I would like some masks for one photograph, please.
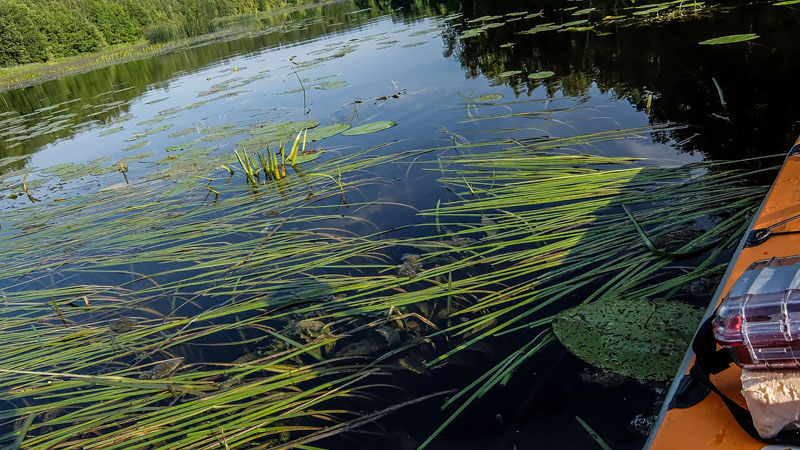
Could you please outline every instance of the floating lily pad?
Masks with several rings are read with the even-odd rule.
[[[123,130],[125,128],[121,126],[120,126],[118,127],[117,127],[105,130],[99,133],[98,132],[98,136],[105,136],[116,133]]]
[[[325,90],[329,90],[344,87],[348,85],[349,84],[345,81],[327,81],[315,86],[316,89]]]
[[[196,102],[185,107],[184,110],[189,110],[198,108],[202,106],[207,102],[203,101],[198,101],[200,102]]]
[[[166,148],[165,151],[170,152],[181,151],[194,147],[197,143],[197,141],[190,141],[192,142],[188,142],[171,146]]]
[[[781,6],[799,4],[800,2],[800,0],[787,0],[789,1],[785,1],[774,3],[773,6]]]
[[[207,134],[200,139],[202,141],[213,141],[222,139],[240,134],[245,132],[248,130],[240,129],[224,129],[226,130],[221,130],[213,133]]]
[[[560,342],[574,354],[590,364],[615,373],[634,378],[656,381],[667,381],[673,378],[687,348],[702,317],[702,310],[681,302],[649,299],[623,300],[616,299],[586,304],[564,311],[557,316],[553,323],[553,329]]]
[[[560,26],[564,28],[579,26],[577,25],[582,25],[588,23],[588,19],[581,19],[583,20],[578,20],[564,23]]]
[[[211,147],[199,147],[175,155],[171,155],[158,161],[157,164],[164,165],[173,164],[183,162],[183,163],[190,162],[195,159],[203,157],[213,152],[217,148]]]
[[[343,132],[342,131],[342,135],[352,136],[372,133],[384,130],[393,127],[397,125],[397,123],[393,121],[379,121],[377,122],[369,123],[357,127],[351,128]]]
[[[503,98],[503,96],[504,95],[495,93],[496,94],[488,94],[482,95],[473,99],[474,101],[483,102],[498,100]]]
[[[515,76],[521,74],[522,72],[518,70],[515,70],[511,71],[506,71],[499,74],[498,77],[503,78],[505,78]]]
[[[252,135],[261,135],[265,134],[283,136],[291,134],[304,129],[312,129],[319,125],[319,122],[315,120],[305,120],[307,121],[287,122],[278,123],[250,129],[249,132]]]
[[[469,29],[467,30],[459,36],[457,37],[460,39],[466,39],[479,36],[485,31],[485,28],[480,27],[482,28]]]
[[[753,40],[759,38],[759,35],[750,33],[751,34],[740,34],[724,36],[703,41],[699,42],[699,45],[717,45],[735,43],[748,41]]]
[[[171,133],[168,137],[171,138],[175,138],[183,136],[189,134],[196,133],[197,129],[193,127],[189,128],[187,128],[182,130]]]
[[[348,130],[352,126],[349,124],[334,124],[332,125],[314,129],[308,132],[306,136],[307,142],[312,142],[320,140],[325,138],[330,137]]]
[[[129,151],[144,147],[150,143],[150,141],[141,141],[127,147],[122,150],[125,151]]]
[[[551,77],[555,75],[555,73],[551,71],[543,71],[535,73],[529,75],[528,78],[533,79],[545,79]]]
[[[575,16],[591,13],[593,10],[594,12],[596,8],[586,8],[584,9],[583,9],[573,12],[572,15]]]
[[[415,42],[403,45],[402,47],[405,48],[410,48],[426,44],[428,42],[422,41],[418,42]]]
[[[314,160],[318,158],[321,154],[321,152],[315,152],[317,153],[303,154],[299,155],[296,157],[295,164],[300,164],[309,162]]]

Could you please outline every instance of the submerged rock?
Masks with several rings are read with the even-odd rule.
[[[184,359],[183,357],[179,357],[161,362],[157,364],[150,370],[142,373],[139,378],[142,379],[153,379],[166,378],[172,375],[183,363]]]
[[[398,271],[398,275],[401,277],[406,277],[410,279],[413,279],[421,269],[421,265],[419,261],[422,256],[415,254],[404,254],[401,259],[402,263]]]
[[[132,319],[126,318],[120,318],[110,323],[109,328],[112,332],[117,333],[123,333],[131,330],[136,323],[136,321]]]

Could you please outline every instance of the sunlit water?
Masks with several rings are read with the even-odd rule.
[[[519,35],[544,19],[506,16],[515,19],[472,38],[458,38],[477,16],[543,12],[550,21],[567,22],[574,11],[562,11],[560,3],[496,2],[459,2],[363,5],[359,2],[343,2],[266,22],[245,22],[249,35],[101,69],[0,94],[0,211],[31,206],[20,185],[24,176],[39,209],[53,201],[103,189],[130,189],[164,168],[164,158],[206,146],[210,155],[230,154],[259,126],[290,121],[318,120],[320,126],[395,121],[397,125],[375,133],[353,136],[335,135],[310,144],[324,159],[384,143],[398,141],[378,153],[445,146],[457,139],[473,142],[490,139],[499,130],[515,129],[511,137],[565,136],[665,124],[682,125],[665,132],[642,131],[641,139],[577,146],[568,150],[610,156],[647,157],[653,163],[671,166],[706,159],[729,159],[783,152],[799,130],[796,111],[798,10],[758,5],[729,10],[720,7],[679,20],[659,20],[598,31],[575,30]],[[474,405],[430,448],[589,448],[595,444],[573,418],[577,415],[589,422],[614,449],[637,448],[644,442],[650,418],[657,413],[666,386],[606,378],[555,345],[521,368],[510,383]],[[388,180],[384,187],[364,196],[431,209],[445,194],[432,175],[411,167],[377,167],[373,173]],[[396,448],[414,448],[443,419],[430,402],[423,407],[401,411],[382,423]],[[445,389],[475,379],[475,369],[449,368],[422,383],[428,390]],[[198,187],[206,176],[224,184],[228,174],[215,163],[200,173],[167,177],[165,183],[184,183],[184,190]],[[713,47],[698,47],[699,41],[720,35],[753,32],[763,36],[752,43]],[[409,213],[388,212],[368,218],[379,227],[391,228],[409,221]],[[632,12],[622,4],[594,5],[594,19]],[[67,163],[87,165],[64,176],[47,168]],[[550,70],[554,76],[536,81],[527,75]],[[466,365],[490,364],[491,354]],[[126,174],[112,167],[121,161],[129,166]]]

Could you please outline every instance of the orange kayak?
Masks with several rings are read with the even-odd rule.
[[[786,159],[774,183],[753,220],[706,312],[706,319],[712,315],[723,298],[727,295],[734,283],[750,265],[757,261],[800,255],[800,220],[793,220],[800,212],[800,139],[798,139]],[[645,447],[656,450],[697,449],[760,450],[771,444],[751,437],[737,422],[726,405],[718,394],[710,392],[697,403],[687,407],[675,407],[673,400],[682,388],[682,380],[689,372],[695,360],[695,352],[690,348],[685,356],[680,370],[668,393],[660,415]],[[741,369],[732,363],[729,368],[709,377],[719,391],[741,406],[746,407],[741,391]],[[753,230],[771,228],[772,236],[757,245],[744,245]],[[789,219],[784,225],[773,226]],[[786,446],[770,448],[788,448]]]

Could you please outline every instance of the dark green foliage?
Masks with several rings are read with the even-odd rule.
[[[0,66],[43,61],[47,59],[44,37],[31,19],[31,11],[24,5],[0,0]]]
[[[252,13],[286,5],[287,0],[45,0],[0,0],[0,66],[46,61],[51,58],[69,56],[98,50],[108,45],[136,42],[143,37],[152,43],[161,43],[183,37],[189,37],[214,31],[220,17]],[[311,3],[316,0],[294,0],[291,4]]]
[[[150,26],[146,29],[144,37],[151,43],[162,43],[170,41],[180,37],[180,33],[177,25],[172,22],[162,22]]]
[[[51,55],[55,57],[68,56],[97,50],[103,47],[106,43],[97,27],[84,16],[68,9],[60,3],[52,2],[46,8],[42,8],[34,17],[46,39]]]
[[[107,0],[98,0],[91,6],[92,20],[101,33],[108,44],[116,44],[136,41],[141,35],[141,29],[127,13],[125,9],[118,3],[113,3]]]

